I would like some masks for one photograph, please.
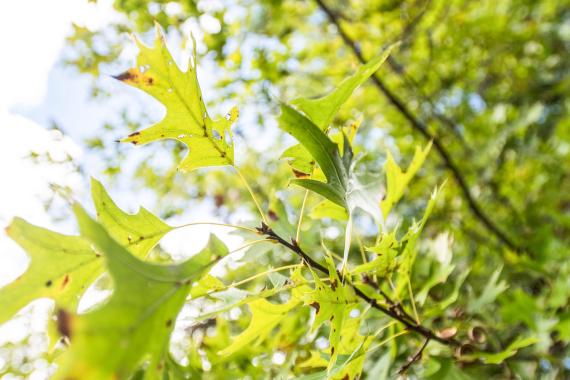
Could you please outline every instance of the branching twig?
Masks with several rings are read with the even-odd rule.
[[[359,288],[353,284],[349,283],[358,297],[367,303],[372,307],[403,324],[409,330],[417,333],[428,339],[437,341],[445,345],[452,346],[461,346],[460,342],[452,338],[443,338],[437,335],[427,327],[417,323],[402,309],[387,308],[377,302],[377,300],[368,296]],[[317,270],[326,275],[330,275],[329,270],[309,256],[304,250],[299,247],[294,239],[290,242],[278,235],[268,226],[262,222],[262,226],[258,229],[259,233],[265,235],[270,239],[286,247],[290,250],[298,255],[304,262],[307,266],[314,270]]]
[[[417,352],[399,369],[398,374],[402,375],[402,374],[406,373],[411,366],[415,363],[421,359],[423,352],[430,340],[429,338],[426,338],[424,342]]]

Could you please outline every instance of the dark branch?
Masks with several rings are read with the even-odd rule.
[[[349,284],[353,289],[357,297],[363,300],[375,309],[396,320],[405,325],[408,330],[413,331],[423,336],[427,339],[434,340],[449,346],[459,346],[462,344],[453,338],[442,338],[426,327],[415,322],[403,309],[392,307],[388,308],[378,303],[377,300],[366,295],[363,291],[353,284]],[[325,275],[330,276],[329,270],[309,256],[306,252],[304,252],[294,240],[290,242],[278,235],[266,224],[262,223],[262,227],[258,228],[259,233],[263,234],[272,240],[286,247],[290,250],[298,255],[308,267],[317,270]],[[391,305],[395,303],[390,300]]]
[[[416,118],[399,97],[388,88],[385,83],[374,74],[371,78],[374,84],[387,98],[394,107],[406,118],[413,128],[428,140],[433,141],[433,146],[449,171],[450,171],[459,187],[471,211],[478,220],[494,235],[505,245],[513,251],[521,252],[523,249],[507,236],[488,216],[482,209],[476,201],[470,191],[467,183],[460,170],[445,147],[438,137],[430,132],[425,124]],[[320,8],[327,16],[330,22],[335,25],[342,39],[351,50],[361,63],[365,64],[366,61],[359,47],[354,40],[351,39],[341,26],[337,15],[325,4],[323,0],[315,0]]]
[[[417,352],[399,369],[398,374],[402,375],[403,374],[407,372],[412,365],[421,359],[423,352],[430,340],[429,338],[426,338],[424,342]]]

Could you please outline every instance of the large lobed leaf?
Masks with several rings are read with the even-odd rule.
[[[82,295],[87,288],[102,272],[103,268],[102,261],[99,256],[92,248],[89,242],[81,237],[63,235],[31,224],[17,217],[6,230],[7,234],[23,248],[28,253],[30,260],[29,265],[25,272],[14,281],[0,289],[0,324],[5,322],[26,305],[39,298],[50,298],[55,300],[57,304],[64,308],[74,310],[77,306]]]
[[[179,165],[180,170],[187,171],[203,167],[214,166],[233,165],[234,161],[233,137],[231,127],[237,117],[238,113],[236,108],[232,109],[226,117],[216,120],[211,119],[204,104],[196,73],[197,67],[195,45],[193,58],[189,63],[187,73],[180,70],[166,46],[165,37],[157,25],[157,36],[153,47],[148,47],[137,39],[136,43],[140,51],[137,60],[137,66],[115,77],[119,80],[145,92],[161,102],[166,108],[166,116],[159,122],[150,127],[134,133],[121,141],[138,145],[164,139],[172,139],[180,141],[188,146],[189,152]]]
[[[227,253],[227,249],[220,249],[219,241],[211,244],[198,254],[183,263],[175,265],[159,265],[143,262],[137,258],[112,238],[102,225],[93,220],[79,205],[75,205],[74,209],[80,228],[81,234],[104,256],[106,265],[114,284],[114,291],[111,297],[103,306],[96,310],[83,315],[75,315],[67,311],[59,311],[60,330],[64,330],[72,342],[69,350],[64,354],[55,378],[68,379],[98,379],[127,378],[144,363],[144,379],[159,379],[165,364],[165,356],[168,350],[169,338],[177,316],[183,305],[193,283],[198,280],[218,258]]]
[[[384,166],[386,174],[387,188],[387,192],[385,197],[381,202],[381,209],[384,216],[386,218],[392,208],[401,198],[408,184],[423,164],[431,148],[432,143],[431,142],[423,149],[416,147],[416,149],[412,161],[405,172],[402,170],[394,160],[391,154],[388,152],[386,162]]]
[[[92,197],[97,214],[98,221],[105,227],[112,238],[125,247],[134,255],[141,258],[145,257],[164,235],[174,228],[168,225],[144,208],[142,208],[135,214],[128,214],[121,210],[114,202],[99,181],[92,179],[91,184]]]
[[[335,141],[327,136],[326,131],[341,106],[347,101],[351,94],[373,74],[374,74],[389,55],[394,46],[393,44],[365,65],[360,67],[354,75],[346,79],[334,90],[326,96],[316,99],[298,98],[292,102],[297,108],[282,104],[282,111],[279,124],[280,128],[289,133],[301,143],[286,150],[282,156],[288,159],[298,177],[304,177],[291,182],[295,184],[317,193],[334,203],[346,209],[350,215],[354,209],[360,208],[372,216],[379,225],[383,225],[383,219],[378,204],[380,196],[379,188],[373,183],[363,183],[354,172],[353,152],[350,144],[359,123],[354,124],[349,137],[341,133]],[[312,175],[315,163],[317,163],[325,176],[326,182],[311,178],[305,178]]]
[[[54,300],[57,306],[70,310],[75,310],[83,293],[103,272],[103,264],[100,259],[101,255],[94,250],[89,241],[79,236],[70,236],[57,233],[31,224],[17,217],[6,230],[8,235],[22,247],[29,255],[30,263],[25,272],[14,281],[0,289],[0,303],[3,307],[0,311],[0,323],[7,321],[17,312],[32,301],[39,298],[49,298]],[[128,214],[119,209],[99,182],[92,179],[92,196],[99,222],[108,230],[112,237],[128,248],[131,253],[143,259],[162,237],[172,228],[143,208],[135,215]]]

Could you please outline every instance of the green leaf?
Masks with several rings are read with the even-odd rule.
[[[370,76],[374,74],[388,57],[393,49],[397,44],[393,44],[386,48],[381,53],[364,65],[359,68],[355,74],[350,77],[345,79],[335,90],[323,97],[316,99],[310,99],[302,97],[295,100],[291,103],[307,115],[311,121],[323,131],[327,128],[340,108],[348,99],[356,89],[366,81]]]
[[[366,248],[367,251],[375,253],[377,257],[370,261],[358,266],[350,273],[354,275],[365,273],[373,273],[382,278],[387,276],[394,272],[397,266],[396,257],[398,253],[397,249],[400,245],[396,237],[396,231],[391,231],[393,232],[383,234],[379,243],[375,246]]]
[[[355,209],[359,208],[371,215],[377,224],[382,225],[383,219],[379,206],[380,190],[375,182],[363,184],[354,171],[353,154],[349,139],[344,133],[342,137],[343,155],[341,155],[338,144],[334,142],[310,120],[298,111],[286,104],[282,104],[282,111],[279,124],[281,129],[289,133],[299,141],[319,165],[326,179],[326,183],[313,179],[295,179],[290,182],[319,194],[334,203],[346,209],[350,217]]]
[[[386,162],[384,167],[386,172],[387,188],[385,197],[381,202],[381,208],[385,219],[392,208],[401,198],[406,188],[411,180],[423,164],[431,148],[432,143],[430,142],[423,150],[417,146],[412,161],[404,173],[402,170],[394,160],[390,152],[388,152]]]
[[[202,251],[185,262],[175,265],[159,265],[143,262],[134,256],[111,237],[104,227],[89,217],[82,207],[76,204],[74,209],[80,228],[81,234],[87,239],[104,255],[106,264],[114,284],[114,290],[110,299],[101,307],[91,312],[79,316],[63,310],[58,313],[61,324],[71,340],[71,346],[62,358],[56,377],[62,379],[72,378],[93,379],[127,378],[144,364],[145,369],[144,379],[159,379],[163,368],[168,350],[169,337],[179,312],[183,305],[192,283],[199,280],[219,257],[228,250],[218,251],[219,244],[211,244]]]
[[[416,245],[420,235],[436,203],[439,192],[442,188],[436,188],[433,192],[424,212],[422,219],[417,223],[411,226],[406,235],[401,241],[403,247],[402,252],[398,257],[398,277],[396,293],[400,294],[407,285],[410,280],[412,268],[417,255]]]
[[[339,191],[332,186],[327,183],[315,180],[309,179],[295,179],[290,182],[306,189],[314,192],[324,197],[334,203],[342,207],[347,208],[345,196]]]
[[[124,212],[115,204],[99,181],[92,179],[91,182],[92,198],[97,212],[97,219],[105,228],[114,240],[129,250],[134,255],[143,259],[165,234],[174,229],[165,223],[157,217],[144,208],[140,208],[137,214],[132,215]]]
[[[17,312],[33,300],[44,297],[54,299],[57,305],[71,310],[75,310],[83,293],[87,288],[102,272],[102,261],[99,256],[92,248],[89,242],[81,237],[63,235],[31,224],[17,217],[6,230],[7,234],[23,248],[29,256],[30,260],[29,266],[23,274],[11,283],[0,289],[0,324],[8,320]]]
[[[314,206],[310,211],[309,216],[314,219],[318,219],[329,218],[337,220],[346,221],[348,218],[348,214],[346,210],[342,207],[337,204],[332,202],[328,200],[323,200],[323,201]]]
[[[500,352],[496,353],[492,353],[478,352],[474,354],[468,355],[461,357],[468,360],[478,359],[482,360],[485,364],[501,364],[505,360],[515,355],[518,351],[518,350],[534,344],[540,341],[535,337],[519,337],[511,343],[506,349]]]
[[[335,363],[331,365],[331,355],[324,353],[320,353],[313,351],[310,358],[298,366],[302,368],[312,368],[327,367],[327,370],[300,377],[299,379],[356,379],[360,378],[366,355],[366,351],[372,341],[373,340],[363,336],[358,332],[363,318],[348,318],[344,324],[342,333],[338,347],[339,354]]]
[[[240,334],[236,337],[230,345],[218,353],[222,356],[228,356],[240,350],[249,345],[261,342],[266,339],[275,327],[287,316],[288,312],[298,305],[301,301],[293,299],[284,304],[275,304],[263,299],[257,299],[248,304],[252,314],[252,318],[248,327]]]
[[[303,295],[304,303],[313,307],[316,311],[312,329],[314,331],[327,321],[331,324],[329,338],[331,357],[329,363],[329,371],[335,363],[338,356],[341,352],[340,346],[342,334],[351,309],[349,305],[357,303],[352,287],[342,283],[336,270],[333,260],[329,254],[326,258],[327,262],[327,266],[330,274],[330,282],[326,283],[315,274],[313,274],[315,282],[315,288]]]
[[[310,179],[300,180],[294,180],[293,183],[302,186],[320,194],[331,201],[347,208],[345,194],[346,194],[348,178],[347,170],[343,164],[337,144],[331,141],[326,134],[307,118],[295,109],[286,104],[282,104],[281,109],[280,128],[289,133],[299,141],[307,150],[319,165],[325,176],[327,181],[326,183]]]
[[[471,313],[480,312],[483,307],[495,301],[495,299],[509,287],[505,280],[499,281],[499,277],[502,271],[502,267],[500,267],[496,270],[495,270],[487,282],[487,283],[480,296],[468,303],[468,311]]]
[[[203,100],[196,73],[197,68],[195,42],[193,58],[189,63],[187,72],[182,72],[177,65],[167,48],[160,27],[157,26],[157,37],[153,47],[148,47],[137,39],[136,43],[140,51],[137,60],[137,66],[117,76],[116,78],[151,95],[166,107],[166,115],[164,119],[148,128],[134,133],[121,141],[130,142],[136,145],[164,139],[172,139],[180,141],[188,146],[189,152],[179,165],[179,170],[188,171],[203,167],[214,166],[233,165],[234,161],[233,135],[230,127],[236,119],[238,113],[236,108],[232,109],[224,119],[212,120],[209,116]]]
[[[296,144],[286,149],[282,154],[280,158],[286,159],[293,170],[296,177],[300,178],[312,176],[311,175],[315,166],[315,161],[308,151],[300,144]]]

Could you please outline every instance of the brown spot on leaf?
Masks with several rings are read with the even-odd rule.
[[[274,211],[270,209],[268,212],[268,214],[269,218],[273,221],[275,221],[279,220],[279,219],[278,215]]]
[[[59,309],[56,314],[57,318],[57,329],[61,336],[71,340],[72,332],[72,318],[73,318],[72,314],[63,309]]]
[[[330,280],[332,281],[330,282],[332,290],[335,291],[338,285],[338,283],[336,279],[332,279],[334,280]]]
[[[135,137],[141,134],[139,133],[141,132],[136,131],[138,132],[134,132],[128,135],[129,138]]]
[[[334,355],[335,349],[334,345],[332,348],[331,346],[331,355]]]
[[[309,174],[303,172],[295,169],[292,169],[293,173],[294,174],[296,178],[305,178],[309,177]]]
[[[70,278],[69,274],[66,274],[61,285],[61,289],[64,289],[68,284],[70,280]]]
[[[168,319],[166,322],[166,327],[168,328],[172,326],[172,319]]]
[[[123,82],[138,85],[145,85],[150,86],[154,84],[154,78],[150,75],[143,73],[139,70],[135,68],[131,68],[124,72],[114,77],[114,78]]]
[[[311,303],[310,306],[314,308],[315,308],[317,314],[318,312],[319,314],[320,309],[320,305],[319,303],[315,301],[316,302]]]
[[[46,281],[45,285],[46,287],[50,287],[52,284],[52,280],[47,280],[49,281]]]

